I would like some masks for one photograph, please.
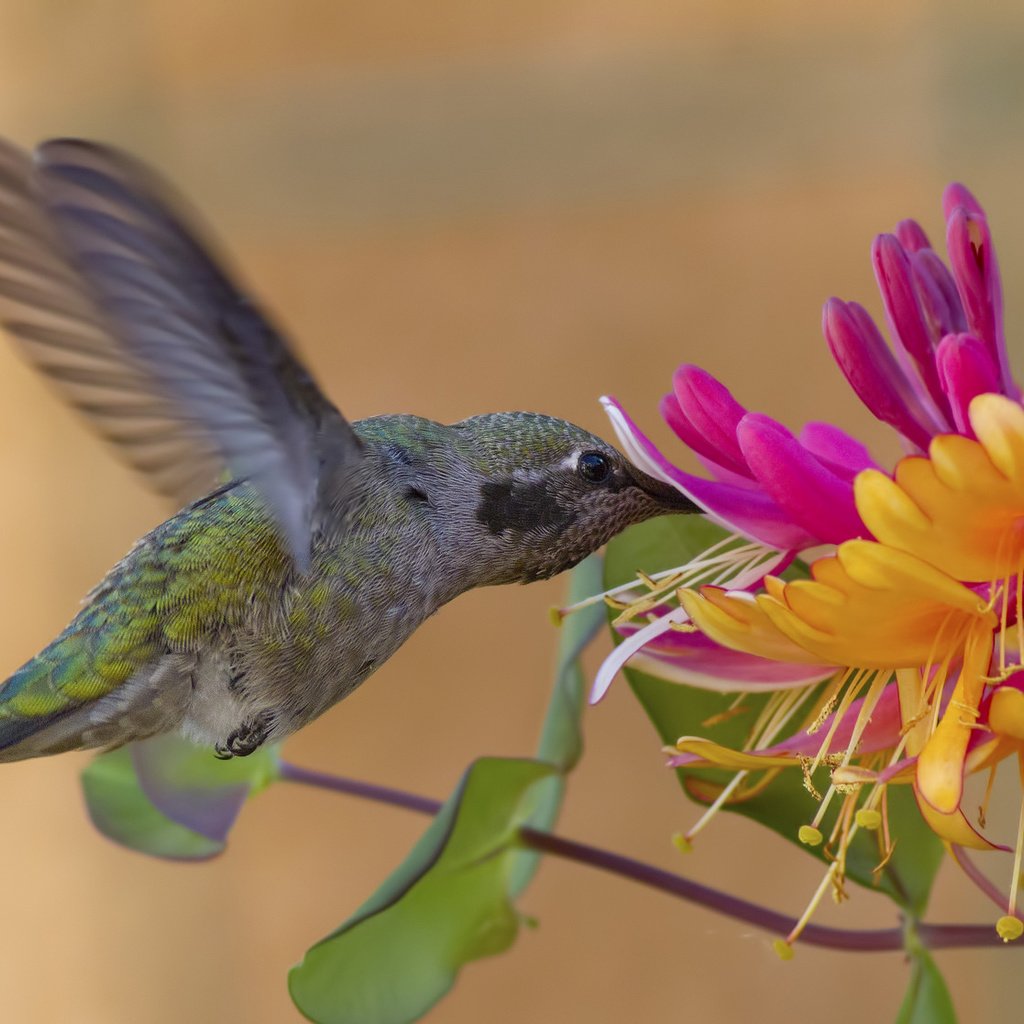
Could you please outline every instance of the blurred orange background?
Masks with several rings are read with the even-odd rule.
[[[380,4],[332,0],[152,0],[57,4],[0,2],[0,130],[25,145],[53,133],[101,137],[155,162],[208,216],[254,290],[287,326],[324,386],[351,418],[402,410],[449,421],[487,410],[522,408],[556,413],[608,435],[596,398],[611,391],[672,450],[655,408],[678,361],[697,361],[727,381],[741,401],[795,425],[825,417],[868,438],[884,461],[896,448],[847,391],[819,336],[819,306],[833,292],[879,311],[867,255],[872,234],[915,215],[940,242],[939,191],[953,177],[970,184],[990,212],[1003,264],[1012,339],[1024,294],[1024,147],[1020,108],[1024,14],[1007,4],[983,13],[952,3],[893,0],[861,3],[532,0],[502,6],[458,0]],[[166,864],[117,849],[90,828],[76,779],[86,757],[69,755],[0,770],[4,828],[0,987],[5,1021],[87,1024],[299,1020],[285,990],[286,969],[357,907],[408,850],[426,822],[400,811],[279,785],[247,806],[222,859],[199,866]],[[783,965],[764,934],[591,870],[548,861],[521,906],[541,921],[507,955],[472,965],[430,1019],[442,1022],[705,1020],[893,1020],[907,977],[900,955],[839,955],[803,947]],[[468,594],[431,621],[362,689],[287,745],[296,762],[444,797],[474,755],[529,753],[545,707],[556,637],[545,616],[565,582]],[[80,598],[135,539],[167,514],[15,357],[0,346],[0,566],[0,671],[13,670],[65,625]],[[775,837],[723,815],[682,861],[668,838],[697,817],[663,767],[655,735],[622,683],[586,720],[588,747],[559,829],[799,914],[821,877],[816,863]],[[1010,1019],[1019,1011],[1018,950],[939,953],[963,1020]],[[994,911],[946,866],[932,907],[933,918],[990,921]],[[822,923],[882,927],[895,922],[885,900],[856,889],[851,903],[821,911]]]

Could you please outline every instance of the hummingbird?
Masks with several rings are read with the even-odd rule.
[[[388,414],[350,423],[323,393],[280,331],[228,273],[187,204],[141,162],[111,147],[80,140],[55,138],[30,153],[0,141],[0,324],[21,352],[151,486],[176,501],[181,510],[143,537],[85,598],[76,617],[49,645],[0,684],[0,761],[88,748],[110,748],[165,732],[177,732],[224,758],[246,755],[299,729],[349,694],[389,658],[427,617],[470,588],[545,579],[573,566],[628,526],[658,515],[699,511],[680,491],[638,470],[599,437],[564,420],[528,411],[478,415],[447,425],[414,415]]]

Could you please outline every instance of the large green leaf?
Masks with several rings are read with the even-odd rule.
[[[907,991],[894,1024],[958,1024],[953,1003],[943,977],[933,959],[923,947],[913,942],[911,953],[911,976]]]
[[[139,852],[175,859],[205,859],[223,851],[229,829],[246,800],[277,778],[276,748],[264,748],[245,758],[220,761],[207,749],[169,734],[97,756],[82,773],[82,783],[88,811],[95,826],[106,836]]]
[[[469,961],[503,951],[514,941],[519,922],[509,896],[509,880],[517,848],[517,830],[527,817],[534,787],[557,770],[553,766],[532,760],[484,758],[473,763],[460,785],[403,864],[346,924],[310,949],[301,963],[291,970],[289,981],[291,996],[304,1015],[321,1024],[403,1024],[417,1019],[450,989],[460,968]]]
[[[847,876],[863,886],[880,889],[916,915],[922,914],[943,854],[941,843],[924,822],[907,787],[890,786],[888,798],[890,819],[897,842],[891,859],[877,876],[874,871],[881,858],[876,836],[862,831],[851,842],[847,862]],[[705,724],[734,704],[736,694],[722,694],[678,684],[627,668],[624,676],[665,744],[672,744],[682,735],[703,735],[726,747],[742,746],[747,730],[768,697],[753,695],[745,698],[746,713]],[[638,568],[648,573],[680,564],[716,539],[696,517],[673,517],[646,523],[623,533],[609,545],[605,563],[605,587],[611,587],[632,578]],[[814,816],[819,806],[803,786],[802,774],[795,768],[781,772],[758,796],[742,802],[726,804],[724,809],[745,816],[768,827],[812,855],[824,860],[823,848],[800,844],[797,831]],[[734,774],[722,769],[680,770],[677,774],[686,794],[699,802],[707,802],[688,781],[695,778],[722,785]],[[824,767],[814,781],[820,790],[829,784]],[[822,823],[826,835],[835,819],[835,808]]]
[[[476,761],[405,861],[345,925],[311,948],[289,976],[290,993],[299,1009],[318,1024],[401,1024],[418,1019],[449,990],[463,964],[508,949],[517,933],[520,920],[512,904],[536,870],[537,855],[522,848],[517,839],[522,825],[547,830],[554,824],[564,791],[564,776],[582,756],[580,720],[586,683],[577,661],[581,650],[604,622],[604,609],[599,603],[568,618],[562,628],[555,684],[541,736],[538,759],[485,758]],[[569,599],[574,601],[600,590],[601,567],[598,559],[589,559],[574,572]]]

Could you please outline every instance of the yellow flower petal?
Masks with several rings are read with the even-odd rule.
[[[806,664],[827,664],[795,644],[774,627],[751,596],[743,592],[728,592],[717,587],[705,586],[699,592],[688,590],[680,592],[680,601],[696,626],[709,637],[723,646],[778,661]]]
[[[989,394],[975,397],[969,411],[978,441],[955,435],[941,435],[932,441],[928,458],[914,457],[900,461],[893,480],[874,470],[866,470],[855,479],[855,501],[865,523],[879,542],[913,554],[957,579],[979,583],[1016,573],[1024,560],[1024,408],[1004,396]]]
[[[997,469],[1008,479],[1018,481],[1024,478],[1024,410],[1019,403],[1002,395],[989,393],[975,397],[969,406],[969,416],[972,428]]]
[[[993,732],[1000,736],[1019,741],[1024,741],[1024,693],[1012,687],[1001,687],[993,694],[989,708],[988,723]]]
[[[947,815],[955,811],[963,798],[964,766],[969,740],[978,718],[978,708],[985,686],[983,675],[987,667],[991,648],[991,638],[985,626],[975,629],[968,641],[959,678],[941,720],[919,755],[917,773],[917,783],[920,796],[940,814]]]
[[[675,746],[678,751],[693,754],[701,758],[706,763],[692,767],[716,766],[739,770],[761,770],[772,767],[787,767],[799,763],[797,758],[790,756],[766,755],[760,756],[756,754],[727,748],[701,737],[688,737],[679,738]]]
[[[959,846],[981,850],[1005,850],[1006,847],[989,842],[971,826],[963,812],[958,809],[948,814],[941,813],[923,799],[915,786],[920,811],[929,827],[942,839]]]
[[[872,668],[902,668],[933,664],[962,647],[967,633],[976,622],[990,631],[997,624],[995,615],[974,592],[912,555],[868,541],[850,541],[839,546],[836,555],[812,563],[812,579],[785,584],[780,599],[763,594],[756,599],[766,618],[790,640],[827,663]]]

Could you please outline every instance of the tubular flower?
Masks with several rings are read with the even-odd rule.
[[[999,272],[985,215],[967,189],[952,184],[944,193],[949,267],[936,255],[922,229],[911,220],[875,240],[871,256],[888,321],[891,348],[862,306],[830,298],[823,309],[823,335],[842,372],[869,411],[900,433],[908,453],[889,474],[876,465],[862,444],[832,425],[813,422],[795,436],[774,419],[746,410],[719,381],[694,366],[681,366],[661,407],[664,418],[707,470],[708,477],[685,473],[665,458],[612,398],[603,400],[624,447],[649,472],[676,485],[730,533],[718,551],[745,551],[733,574],[719,561],[714,576],[695,581],[690,566],[671,571],[660,585],[646,577],[613,595],[624,640],[600,671],[591,699],[599,699],[622,664],[633,655],[649,673],[704,688],[769,695],[739,751],[701,736],[681,737],[670,753],[673,768],[726,767],[737,773],[725,787],[691,776],[687,789],[712,806],[683,839],[687,843],[723,804],[752,797],[789,765],[802,768],[806,787],[820,802],[799,837],[813,846],[825,840],[821,825],[838,795],[840,805],[827,841],[832,864],[809,909],[787,941],[793,941],[828,884],[841,896],[846,850],[858,829],[879,829],[880,868],[892,850],[885,793],[890,785],[912,785],[922,816],[974,880],[993,896],[993,887],[972,868],[962,849],[1004,849],[984,838],[984,804],[974,825],[964,809],[965,778],[1015,755],[1024,772],[1024,409],[1006,357]],[[1006,913],[996,927],[1007,941],[1024,932],[1016,907],[1024,836],[1019,835]],[[809,578],[783,579],[784,568],[813,548]]]

